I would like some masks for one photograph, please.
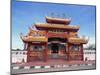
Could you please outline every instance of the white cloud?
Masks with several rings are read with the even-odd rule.
[[[85,46],[83,47],[87,47],[91,44],[95,44],[95,37],[90,37],[88,43],[83,45]]]

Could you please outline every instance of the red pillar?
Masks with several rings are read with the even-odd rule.
[[[47,52],[48,48],[48,44],[46,42],[45,46],[44,57],[45,60],[44,61],[46,62],[48,58],[48,53]]]
[[[68,62],[70,59],[70,43],[68,43],[68,46],[67,57]],[[68,37],[70,37],[69,34],[69,30],[67,33]]]
[[[44,57],[44,61],[46,62],[48,58],[48,42],[46,42],[45,45]],[[45,37],[48,38],[48,30],[46,30],[46,33]]]
[[[67,58],[68,62],[70,59],[70,44],[68,42],[68,47]]]
[[[83,48],[83,44],[81,44],[81,59],[83,62],[84,58]]]
[[[66,49],[65,50],[66,56],[68,59],[68,45],[66,43]]]

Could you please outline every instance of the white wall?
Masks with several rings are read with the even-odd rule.
[[[24,62],[28,61],[27,60],[27,51],[12,51],[12,63],[22,63],[24,59]],[[16,54],[17,53],[19,54]]]
[[[27,59],[27,51],[12,51],[12,63],[22,63],[23,60],[23,58],[26,63]],[[95,60],[95,50],[84,50],[84,61],[86,57],[87,59],[88,60]],[[19,54],[16,54],[17,53]],[[25,54],[24,55],[24,53],[25,53]]]
[[[88,60],[95,60],[95,52],[96,54],[95,50],[84,50],[84,61],[86,57],[87,59]]]

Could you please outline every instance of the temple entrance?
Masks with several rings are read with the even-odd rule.
[[[58,53],[59,49],[59,48],[58,44],[52,44],[51,49],[53,54],[54,53]]]
[[[66,39],[65,38],[53,37],[51,38],[49,38],[48,41],[48,50],[50,50],[50,54],[48,55],[50,59],[57,59],[57,60],[61,59],[65,59],[65,54],[63,52],[66,48],[64,44],[66,41]]]

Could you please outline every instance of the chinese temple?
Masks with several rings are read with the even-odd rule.
[[[34,25],[36,29],[30,28],[29,27],[29,31],[27,35],[25,36],[21,36],[21,38],[24,43],[24,49],[27,50],[27,62],[42,61],[46,62],[47,61],[51,59],[51,60],[54,59],[54,60],[59,59],[67,61],[83,61],[84,59],[83,48],[83,44],[85,44],[89,41],[88,40],[84,38],[80,38],[78,34],[78,31],[80,27],[78,26],[70,25],[71,19],[58,18],[46,17],[45,16],[46,22],[47,23],[38,23],[34,24]]]

